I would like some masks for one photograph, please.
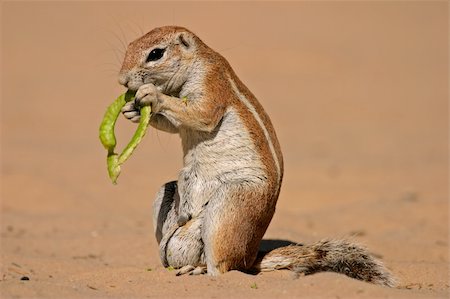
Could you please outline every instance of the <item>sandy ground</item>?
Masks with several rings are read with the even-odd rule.
[[[1,298],[142,298],[165,297],[227,298],[231,297],[366,298],[445,298],[449,295],[448,222],[448,3],[442,2],[379,2],[209,3],[107,2],[92,3],[74,2],[2,2],[1,131]],[[265,240],[288,240],[306,243],[329,237],[351,237],[379,255],[399,280],[399,288],[390,289],[361,282],[333,273],[322,273],[295,279],[288,271],[249,275],[234,271],[219,277],[178,277],[160,265],[151,222],[151,203],[160,185],[175,178],[181,166],[181,153],[178,137],[151,130],[132,158],[125,165],[117,186],[113,186],[107,178],[104,151],[98,140],[97,129],[106,107],[123,90],[116,82],[125,44],[153,28],[167,23],[187,26],[228,59],[240,77],[258,97],[270,115],[278,133],[285,157],[285,180],[275,216],[265,236]],[[127,141],[136,127],[122,119],[117,124],[119,143]]]

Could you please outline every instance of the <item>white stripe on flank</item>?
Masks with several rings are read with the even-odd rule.
[[[280,179],[280,166],[279,162],[272,140],[266,127],[263,122],[258,113],[250,102],[239,90],[234,82],[231,78],[228,78],[233,90],[241,101],[249,110],[252,114],[253,116],[260,126],[269,144],[269,147],[274,161],[276,166],[278,183],[279,185]]]

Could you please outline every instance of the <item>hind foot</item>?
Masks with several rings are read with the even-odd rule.
[[[207,269],[206,266],[199,266],[195,267],[191,265],[186,265],[179,269],[175,276],[178,276],[187,274],[192,275],[199,275],[207,273]]]

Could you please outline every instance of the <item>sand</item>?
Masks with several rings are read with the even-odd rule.
[[[224,3],[188,2],[64,2],[2,2],[1,131],[1,262],[0,298],[231,298],[445,298],[449,296],[448,163],[448,2],[373,2],[242,2]],[[308,243],[325,238],[350,238],[365,245],[382,259],[399,281],[398,287],[390,289],[354,280],[336,273],[322,273],[296,278],[287,270],[251,275],[233,271],[221,276],[178,277],[160,265],[151,219],[152,198],[163,183],[175,179],[182,162],[179,137],[152,130],[125,166],[116,187],[107,178],[104,150],[98,141],[97,130],[105,109],[124,89],[116,82],[125,44],[155,27],[169,24],[185,25],[227,58],[239,76],[259,99],[270,115],[278,134],[285,158],[285,178],[274,218],[264,238],[268,242],[283,240]],[[119,143],[129,139],[136,126],[120,118],[117,126]]]

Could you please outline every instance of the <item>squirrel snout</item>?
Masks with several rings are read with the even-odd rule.
[[[118,80],[119,84],[123,85],[128,88],[129,78],[129,76],[125,74],[120,74]]]
[[[123,74],[119,73],[119,77],[118,80],[119,84],[123,85],[124,86],[128,89],[135,91],[142,85],[145,83],[142,79],[142,77],[138,74],[128,72]]]

